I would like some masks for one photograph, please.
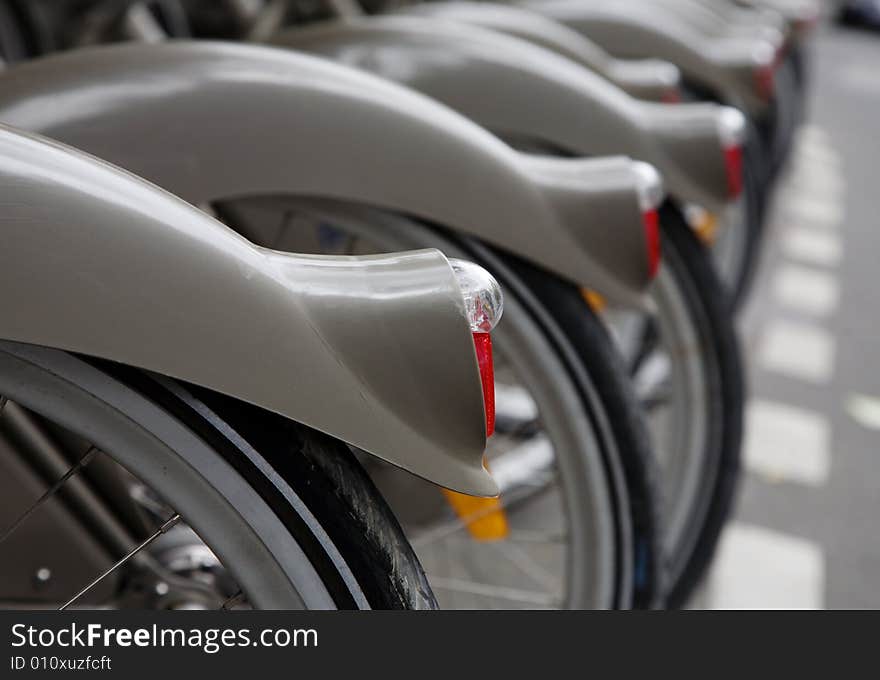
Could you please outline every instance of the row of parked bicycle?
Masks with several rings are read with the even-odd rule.
[[[744,390],[734,319],[755,270],[768,203],[804,112],[810,34],[820,15],[812,0],[525,0],[512,4],[462,1],[394,4],[349,0],[36,0],[0,1],[0,223],[0,497],[0,603],[7,607],[312,608],[684,607],[704,574],[731,506],[739,470]]]

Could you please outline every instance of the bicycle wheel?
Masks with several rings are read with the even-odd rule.
[[[597,319],[593,319],[589,361],[572,349],[553,319],[530,290],[536,280],[562,299],[579,298],[577,289],[508,256],[500,255],[480,244],[398,216],[336,202],[277,198],[240,200],[215,206],[220,217],[253,241],[276,249],[339,254],[361,254],[434,246],[451,256],[472,259],[491,271],[505,290],[505,315],[493,333],[496,373],[497,434],[490,440],[487,462],[502,489],[500,501],[473,501],[440,492],[436,487],[395,469],[371,463],[370,470],[400,520],[426,570],[428,580],[442,606],[458,608],[605,608],[655,605],[661,589],[656,558],[657,538],[652,463],[635,403],[608,338]]]
[[[670,588],[667,604],[674,607],[684,604],[710,562],[721,529],[729,513],[739,472],[744,390],[738,344],[724,295],[708,255],[676,207],[668,202],[659,210],[663,243],[663,258],[651,295],[658,311],[654,317],[614,310],[607,315],[625,356],[630,358],[636,391],[648,414],[654,449],[659,455],[664,504],[663,548]],[[558,316],[569,320],[566,325],[574,341],[576,330],[576,311],[564,316],[560,308]]]
[[[436,604],[423,574],[394,517],[345,444],[285,419],[216,393],[117,365],[40,347],[0,342],[0,445],[4,501],[0,517],[0,602],[4,607],[199,608],[424,608]]]

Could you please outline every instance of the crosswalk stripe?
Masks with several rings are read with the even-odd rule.
[[[766,481],[797,483],[815,487],[823,485],[828,480],[831,463],[830,451],[831,435],[829,423],[822,415],[788,405],[764,400],[754,400],[747,407],[746,434],[743,452],[746,469]]]
[[[781,237],[780,246],[783,253],[788,258],[809,264],[828,267],[832,267],[838,265],[842,258],[842,242],[837,232],[796,227],[785,231]]]
[[[824,606],[826,569],[824,553],[818,545],[810,541],[755,526],[734,522],[724,531],[707,586],[707,606],[714,609],[818,609]]]
[[[836,228],[844,222],[845,212],[842,202],[835,199],[800,197],[797,202],[790,202],[785,205],[785,212],[795,225],[810,226],[822,228]]]
[[[859,394],[852,394],[845,400],[845,409],[852,419],[864,427],[876,430],[880,430],[880,398]]]
[[[759,368],[816,384],[824,384],[829,382],[833,374],[835,351],[835,339],[829,332],[818,326],[808,323],[777,319],[767,325],[759,341],[757,359]]]
[[[827,316],[837,307],[839,300],[839,288],[837,280],[833,274],[823,271],[798,265],[788,264],[780,267],[774,275],[772,286],[773,293],[778,303],[791,310],[819,317]]]

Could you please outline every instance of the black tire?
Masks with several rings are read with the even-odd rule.
[[[794,68],[802,98],[809,88],[811,83],[811,51],[809,43],[809,38],[805,39],[800,39],[792,45],[789,55]]]
[[[152,4],[152,8],[158,19],[169,37],[178,38],[191,38],[192,34],[185,8],[179,0],[158,0]]]
[[[795,134],[801,122],[802,109],[801,92],[796,63],[789,54],[777,69],[777,85],[774,103],[773,168],[774,176],[779,176],[784,170],[791,153]]]
[[[603,406],[619,452],[619,462],[626,486],[631,520],[634,561],[633,608],[653,608],[663,604],[667,587],[661,556],[661,539],[662,525],[659,508],[658,473],[656,462],[650,447],[650,440],[625,365],[602,322],[589,307],[576,287],[525,263],[512,256],[505,256],[505,261],[547,309],[559,331],[563,332],[585,368]]]
[[[0,57],[7,63],[12,63],[24,60],[30,55],[24,28],[14,7],[4,0],[0,4]]]
[[[421,567],[395,516],[348,445],[336,439],[278,415],[201,388],[188,386],[193,398],[188,408],[199,408],[199,401],[210,408],[263,456],[313,514],[338,550],[373,609],[436,609],[436,601]],[[283,502],[278,512],[288,512],[287,503]]]
[[[728,291],[729,303],[734,310],[738,309],[747,298],[760,262],[770,192],[762,178],[766,176],[766,162],[764,152],[757,146],[757,141],[750,134],[750,140],[746,144],[743,151],[743,197],[746,218],[743,225],[747,232],[745,240],[745,250],[742,266],[735,281]]]
[[[702,578],[714,555],[720,534],[730,514],[740,473],[740,462],[745,394],[744,374],[735,327],[725,305],[725,295],[712,266],[710,256],[689,227],[679,210],[669,202],[661,208],[660,218],[665,266],[671,268],[685,295],[705,345],[713,350],[715,367],[710,373],[716,406],[711,423],[713,430],[709,440],[716,451],[707,453],[707,459],[713,464],[707,467],[703,483],[707,492],[694,520],[695,541],[689,554],[668,556],[672,577],[667,602],[668,607],[676,608],[684,605]]]
[[[337,608],[373,608],[390,609],[435,608],[435,601],[422,571],[394,516],[346,445],[314,430],[228,397],[115,364],[75,356],[55,350],[4,342],[0,346],[0,392],[34,415],[87,440],[135,474],[181,514],[213,550],[217,548],[207,536],[223,537],[220,555],[251,555],[246,546],[258,547],[258,555],[246,557],[261,569],[267,558],[278,585],[265,588],[258,607],[279,608],[301,596],[294,594],[304,583]],[[181,489],[198,490],[210,503],[184,498]],[[300,554],[305,571],[299,572],[288,563],[291,555]],[[211,508],[219,512],[189,513],[181,506]],[[313,574],[297,584],[295,573]],[[238,530],[222,521],[233,516]],[[273,601],[272,592],[285,593]],[[238,581],[249,595],[240,574]]]

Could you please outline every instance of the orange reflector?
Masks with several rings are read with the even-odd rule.
[[[487,541],[502,540],[508,536],[509,529],[504,508],[499,498],[482,498],[470,496],[446,489],[442,489],[447,501],[465,525],[472,538],[481,541]]]
[[[695,233],[702,243],[707,246],[713,245],[717,236],[718,226],[718,219],[716,215],[707,211],[700,211],[700,215],[692,221],[692,227]]]
[[[585,288],[581,288],[580,291],[583,298],[592,310],[593,312],[598,314],[604,311],[607,306],[607,301],[602,295],[592,290]]]

